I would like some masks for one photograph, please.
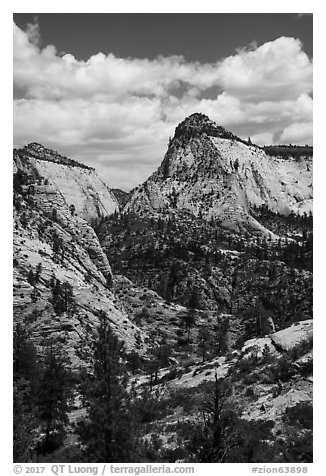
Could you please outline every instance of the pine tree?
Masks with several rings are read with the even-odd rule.
[[[22,379],[18,380],[14,379],[13,386],[13,460],[15,463],[20,462],[30,462],[34,446],[35,431],[37,427],[37,420],[34,411],[32,411],[31,398],[31,386],[29,382]]]
[[[65,426],[68,422],[68,414],[70,407],[70,401],[72,396],[71,385],[71,374],[68,368],[68,363],[61,350],[51,342],[46,351],[43,364],[42,374],[39,383],[37,393],[37,402],[38,416],[42,424],[45,435],[44,441],[42,442],[41,449],[44,454],[54,449],[61,444],[65,435]]]
[[[227,333],[229,325],[229,324],[228,320],[222,320],[224,321],[218,323],[214,328],[215,332],[214,339],[214,348],[217,356],[218,355],[223,355],[228,352],[227,337]]]
[[[238,419],[234,407],[229,403],[230,390],[229,385],[225,382],[222,383],[215,375],[215,384],[212,393],[204,403],[203,414],[204,424],[200,428],[200,425],[190,441],[190,446],[193,451],[197,453],[198,462],[207,463],[222,463],[227,461],[228,454],[237,443],[237,430],[236,425]]]
[[[14,330],[13,339],[13,367],[14,381],[22,378],[26,380],[31,382],[34,380],[35,376],[38,371],[37,364],[37,356],[36,349],[34,345],[30,339],[29,333],[23,328],[21,324],[17,324]]]
[[[68,312],[74,305],[73,291],[73,287],[67,282],[61,283],[59,279],[53,278],[55,279],[51,282],[52,288],[52,304],[56,314],[60,314],[64,312]]]
[[[131,374],[135,374],[140,370],[141,366],[142,363],[139,354],[135,351],[133,351],[126,355],[127,363],[127,365],[128,369],[133,373]]]
[[[42,264],[40,261],[36,267],[35,281],[38,282],[39,282],[40,276],[42,272]]]
[[[192,328],[195,324],[196,320],[196,313],[195,309],[189,308],[188,311],[183,317],[185,324],[187,335],[187,341],[189,345],[190,339],[190,332]]]
[[[169,274],[166,286],[165,296],[168,301],[171,302],[173,298],[176,284],[177,284],[178,280],[178,275],[180,267],[180,265],[178,261],[173,261],[171,265]]]
[[[36,384],[38,376],[39,368],[37,362],[37,356],[36,349],[30,339],[30,336],[22,326],[18,324],[14,329],[13,342],[13,441],[13,458],[14,462],[30,462],[34,445],[35,431],[37,427],[37,421],[35,407]]]
[[[57,222],[58,219],[57,210],[53,208],[51,212],[51,215],[52,221]]]
[[[163,343],[161,346],[155,347],[150,350],[151,358],[147,365],[147,370],[150,375],[150,387],[152,387],[153,381],[153,374],[154,376],[154,382],[157,383],[158,379],[158,375],[159,369],[165,367],[169,365],[169,359],[171,355],[171,348],[169,344]]]
[[[198,333],[198,348],[201,352],[202,358],[203,363],[205,363],[211,342],[210,334],[207,328],[205,328],[201,327]]]
[[[30,285],[33,286],[35,285],[35,277],[32,269],[30,269],[28,273],[28,275],[27,280]]]
[[[121,362],[123,354],[123,345],[113,334],[108,322],[107,316],[102,310],[99,314],[99,325],[96,338],[92,348],[92,369],[83,380],[81,387],[81,391],[84,397],[87,413],[86,419],[79,422],[77,431],[81,442],[85,450],[85,457],[88,462],[119,462],[130,461],[135,443],[135,437],[133,423],[133,415],[131,409],[131,400],[124,386],[125,369]]]
[[[199,306],[199,301],[197,289],[193,289],[189,299],[188,310],[186,314],[183,317],[188,337],[188,344],[190,341],[190,334],[191,328],[195,325],[196,319],[196,310]]]

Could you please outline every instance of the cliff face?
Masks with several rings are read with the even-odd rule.
[[[88,221],[93,218],[108,215],[119,209],[117,200],[103,181],[99,178],[94,169],[62,156],[56,152],[48,149],[39,144],[32,143],[22,149],[16,150],[14,154],[14,172],[17,170],[28,171],[35,176],[45,177],[49,183],[61,196],[68,207],[73,206],[77,214]]]
[[[125,208],[126,211],[153,213],[166,212],[171,209],[188,211],[207,220],[216,219],[225,227],[233,230],[266,233],[266,231],[251,214],[251,208],[256,207],[267,206],[271,211],[287,215],[291,212],[300,214],[312,212],[312,158],[308,156],[283,158],[269,156],[260,148],[238,138],[201,114],[194,114],[178,126],[162,163],[158,170],[144,183],[134,190]]]
[[[41,350],[45,342],[50,340],[63,343],[73,365],[78,366],[89,344],[89,339],[98,323],[99,311],[105,311],[114,331],[125,344],[126,350],[137,349],[140,354],[146,351],[146,334],[130,321],[121,303],[113,291],[113,278],[109,262],[99,243],[95,232],[86,221],[68,206],[66,193],[58,190],[59,178],[55,184],[45,174],[49,169],[52,173],[56,166],[70,180],[75,176],[75,168],[64,170],[68,165],[46,162],[33,158],[16,158],[15,162],[18,167],[14,176],[14,283],[13,298],[15,323],[20,323],[30,331],[33,339]],[[81,188],[76,182],[75,189]],[[96,183],[94,178],[92,184]]]

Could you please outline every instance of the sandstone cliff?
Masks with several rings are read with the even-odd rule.
[[[67,353],[70,357],[73,365],[78,365],[90,341],[92,333],[98,322],[99,311],[105,311],[114,331],[125,344],[126,350],[137,349],[139,353],[145,352],[149,340],[144,332],[129,320],[122,304],[113,292],[113,276],[109,262],[99,243],[95,233],[86,220],[68,206],[66,194],[58,189],[58,182],[54,183],[45,175],[48,170],[52,173],[55,167],[61,168],[66,177],[72,180],[75,170],[64,171],[67,165],[51,163],[48,169],[47,162],[33,158],[16,158],[16,164],[19,168],[14,177],[14,320],[21,323],[31,331],[33,339],[42,351],[43,343],[52,340],[63,343]],[[82,208],[90,213],[92,205]],[[76,183],[75,190],[79,189],[80,185]],[[83,202],[78,202],[81,208]],[[109,204],[109,192],[107,198]]]
[[[177,127],[174,138],[170,141],[169,148],[159,169],[150,176],[148,180],[134,190],[125,208],[129,212],[153,214],[177,210],[188,211],[196,216],[200,216],[208,220],[216,219],[225,227],[239,232],[243,231],[267,233],[266,229],[252,216],[251,211],[253,207],[267,206],[273,212],[287,215],[291,212],[300,214],[312,212],[312,158],[307,156],[282,158],[267,155],[263,149],[240,139],[216,124],[203,114],[193,114]]]
[[[117,200],[103,181],[99,178],[94,169],[62,156],[53,150],[48,149],[37,143],[30,143],[26,147],[14,151],[14,172],[17,170],[29,171],[35,176],[45,177],[47,181],[61,196],[67,206],[73,206],[78,215],[87,220],[110,214],[119,209]]]

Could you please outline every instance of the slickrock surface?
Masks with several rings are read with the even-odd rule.
[[[14,169],[28,170],[33,169],[35,175],[39,175],[46,178],[56,191],[58,191],[67,206],[73,205],[77,214],[88,221],[93,218],[110,214],[119,209],[118,202],[114,195],[96,173],[94,169],[86,166],[75,161],[61,156],[57,152],[47,149],[39,144],[33,143],[21,149],[17,150],[14,156]]]
[[[302,214],[312,212],[312,158],[303,156],[298,158],[290,157],[285,159],[268,155],[259,147],[243,141],[213,122],[206,115],[194,114],[186,119],[176,129],[175,136],[170,142],[168,150],[160,167],[148,180],[134,190],[125,207],[126,211],[153,214],[173,209],[187,211],[207,219],[218,219],[224,227],[237,231],[246,231],[267,234],[267,230],[251,215],[250,211],[253,206],[259,207],[264,205],[274,212],[285,214],[292,212]]]

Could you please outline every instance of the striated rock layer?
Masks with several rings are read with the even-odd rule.
[[[45,174],[48,170],[46,161],[41,175],[43,161],[33,158],[16,158],[16,164],[23,175],[16,174],[14,185],[14,268],[13,291],[14,323],[20,323],[31,332],[31,336],[42,353],[43,346],[51,342],[62,343],[73,365],[78,367],[83,359],[87,359],[87,351],[101,311],[105,312],[114,332],[124,342],[127,352],[135,348],[140,354],[145,353],[150,341],[146,333],[130,321],[124,307],[113,291],[113,277],[110,264],[91,226],[73,210],[68,207],[66,197]],[[50,162],[49,169],[53,171],[52,166],[62,168],[77,167]],[[71,178],[76,171],[67,169],[66,174]],[[57,298],[62,299],[59,307]]]
[[[45,177],[52,186],[61,196],[67,206],[74,206],[77,213],[83,218],[88,220],[113,213],[119,209],[118,201],[114,195],[96,173],[94,169],[62,156],[53,150],[48,149],[37,143],[32,143],[21,149],[14,151],[14,172],[19,169],[25,171],[33,172],[34,176],[38,176]]]

